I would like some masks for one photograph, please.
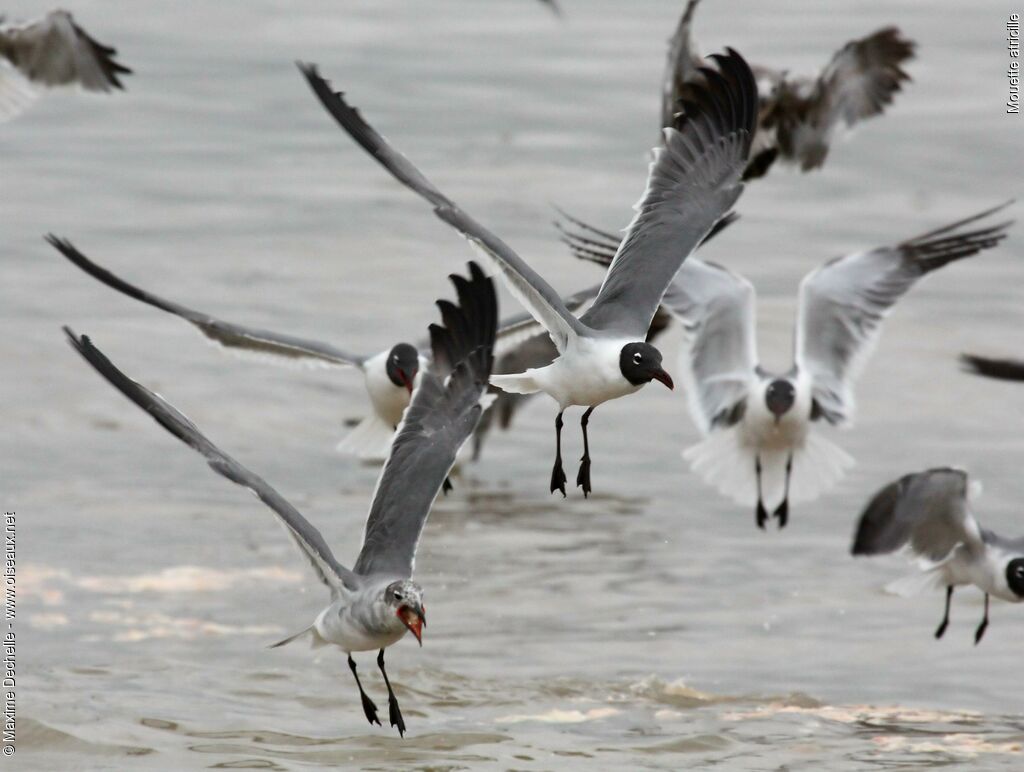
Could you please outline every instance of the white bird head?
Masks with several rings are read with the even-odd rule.
[[[423,601],[423,590],[418,584],[410,580],[399,580],[387,585],[383,592],[383,602],[416,638],[418,642],[422,647],[422,628],[426,625]]]

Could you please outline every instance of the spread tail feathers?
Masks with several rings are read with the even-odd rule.
[[[745,443],[739,430],[735,428],[713,432],[701,442],[685,450],[683,454],[694,472],[724,495],[743,505],[753,506],[757,501],[757,479],[755,469],[756,448]],[[793,460],[788,499],[792,502],[810,501],[832,487],[854,463],[848,454],[833,443],[817,434],[810,433],[802,446],[791,451]],[[783,501],[785,486],[785,469],[789,455],[788,450],[770,449],[759,453],[762,470],[761,483],[763,505],[771,511]]]
[[[490,375],[490,383],[505,392],[517,394],[531,394],[540,391],[540,387],[532,376],[528,372],[517,374]]]
[[[938,590],[946,585],[940,565],[928,570],[902,577],[886,585],[884,589],[886,593],[906,598],[914,596],[930,590]]]
[[[393,439],[394,430],[375,414],[371,414],[358,423],[335,447],[338,452],[352,455],[364,460],[382,461],[386,459]]]

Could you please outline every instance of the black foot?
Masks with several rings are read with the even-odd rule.
[[[442,490],[443,494],[446,495],[455,488],[451,483],[450,478],[446,477],[443,483]]]
[[[560,491],[565,498],[566,496],[566,485],[567,479],[562,464],[561,459],[557,457],[552,471],[551,480],[550,492]]]
[[[389,695],[389,711],[390,723],[392,727],[396,727],[403,738],[406,727],[397,701],[393,695]]]
[[[375,704],[365,692],[361,692],[361,697],[363,709],[366,717],[370,724],[374,724],[381,725],[377,715],[377,708]]]
[[[778,525],[779,529],[784,528],[788,521],[788,499],[784,499],[780,505],[776,509],[773,514],[774,517],[778,519]]]
[[[948,619],[941,622],[934,634],[935,639],[941,639],[945,633],[948,626]]]
[[[591,461],[589,457],[582,457],[579,469],[576,483],[578,487],[582,487],[586,499],[591,491],[591,482],[590,477]]]
[[[988,620],[986,617],[981,623],[976,630],[974,641],[975,646],[979,644],[987,628],[988,624]]]
[[[762,502],[758,499],[756,510],[756,523],[759,528],[763,530],[765,529],[765,525],[768,519],[768,514],[764,507]]]

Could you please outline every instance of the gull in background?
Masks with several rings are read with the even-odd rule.
[[[881,114],[909,77],[901,66],[914,56],[915,43],[904,38],[896,27],[885,27],[863,38],[847,42],[816,77],[793,77],[785,70],[752,65],[760,93],[758,128],[746,177],[750,179],[763,176],[777,158],[800,167],[804,172],[821,167],[836,135],[853,128],[860,121]],[[700,76],[701,57],[692,32],[693,17],[699,0],[690,0],[670,41],[662,94],[662,126],[672,125],[680,101]]]
[[[994,379],[1014,381],[1024,381],[1024,360],[991,358],[970,354],[962,354],[960,358],[963,365],[968,372]]]
[[[390,723],[404,736],[406,726],[385,669],[384,650],[411,632],[421,645],[425,616],[422,587],[411,579],[416,549],[426,518],[463,442],[472,433],[481,413],[480,399],[486,388],[492,362],[497,312],[494,284],[474,263],[469,264],[470,279],[452,274],[459,305],[438,300],[444,326],[430,325],[432,360],[424,370],[377,483],[366,524],[362,548],[352,570],[339,563],[319,532],[269,484],[211,443],[192,422],[165,400],[124,375],[86,338],[64,328],[72,345],[104,378],[180,440],[202,454],[215,472],[252,491],[276,514],[330,594],[330,603],[307,628],[273,645],[277,647],[307,637],[314,647],[333,645],[346,652],[368,722],[380,724],[375,705],[363,689],[352,653],[379,650],[377,661],[388,691]]]
[[[971,494],[967,471],[950,468],[936,468],[907,475],[881,489],[870,501],[861,514],[851,550],[854,555],[875,555],[904,550],[921,563],[923,572],[893,583],[889,588],[900,594],[908,595],[924,589],[946,587],[945,613],[934,637],[941,638],[947,629],[953,592],[956,586],[975,585],[985,594],[984,616],[975,633],[975,644],[980,642],[988,626],[990,595],[1014,603],[1024,601],[1024,538],[1008,539],[980,527],[971,510]]]
[[[854,461],[843,451],[811,428],[821,420],[837,427],[850,424],[854,410],[852,388],[890,309],[920,278],[940,267],[998,245],[1011,221],[967,231],[964,227],[1009,206],[1005,204],[897,244],[830,260],[806,276],[800,284],[794,364],[787,373],[771,373],[760,366],[756,346],[756,295],[751,283],[721,266],[694,258],[685,261],[661,302],[680,321],[684,335],[682,370],[691,417],[706,439],[685,451],[684,456],[704,480],[741,504],[754,504],[757,526],[764,528],[771,506],[781,528],[788,520],[789,502],[812,500],[834,484]],[[602,246],[596,238],[575,236],[563,229],[576,256],[606,265],[618,247],[612,236]]]
[[[55,10],[38,20],[22,24],[8,24],[0,16],[0,122],[9,120],[27,108],[38,96],[40,87],[78,85],[88,91],[110,92],[113,88],[124,90],[119,76],[131,74],[131,70],[114,60],[117,51],[94,40],[77,24],[71,14],[62,10]]]
[[[666,288],[686,258],[736,202],[743,188],[739,178],[746,163],[756,120],[756,83],[743,57],[731,50],[713,58],[719,70],[703,69],[706,85],[696,87],[675,127],[666,129],[664,145],[654,151],[646,187],[622,245],[607,273],[596,300],[580,318],[571,313],[555,290],[505,243],[469,215],[431,183],[406,157],[396,150],[309,65],[299,65],[316,96],[346,132],[399,181],[433,205],[434,213],[492,259],[510,291],[547,331],[560,356],[551,364],[519,373],[492,376],[491,382],[506,392],[525,394],[544,391],[559,404],[556,420],[556,455],[549,489],[565,493],[566,479],[561,460],[562,413],[571,405],[586,407],[581,423],[584,448],[576,484],[588,495],[591,490],[588,421],[596,405],[634,393],[654,379],[672,389],[672,379],[662,367],[662,353],[644,340]]]
[[[430,358],[430,340],[422,340],[415,343],[399,342],[382,351],[368,355],[351,353],[331,344],[228,322],[163,298],[127,282],[83,255],[70,241],[50,235],[45,239],[72,263],[94,278],[121,293],[190,322],[209,340],[237,353],[254,354],[275,363],[330,367],[352,367],[361,371],[372,410],[338,443],[337,450],[367,461],[380,461],[386,458],[396,429],[409,402],[417,376]],[[534,335],[539,326],[528,314],[521,314],[502,321],[497,334],[497,352],[513,351]],[[567,307],[575,308],[596,294],[598,287],[593,286],[565,299]]]

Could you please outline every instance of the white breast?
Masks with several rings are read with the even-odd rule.
[[[390,427],[396,427],[400,422],[405,409],[410,402],[410,394],[404,386],[395,385],[387,375],[386,366],[390,350],[376,355],[365,362],[363,368],[366,389],[375,413],[384,422]]]
[[[620,371],[620,357],[622,347],[632,341],[584,338],[574,338],[570,343],[564,354],[547,367],[528,371],[540,387],[557,401],[563,409],[571,405],[592,406],[633,393],[642,388],[627,381]]]

